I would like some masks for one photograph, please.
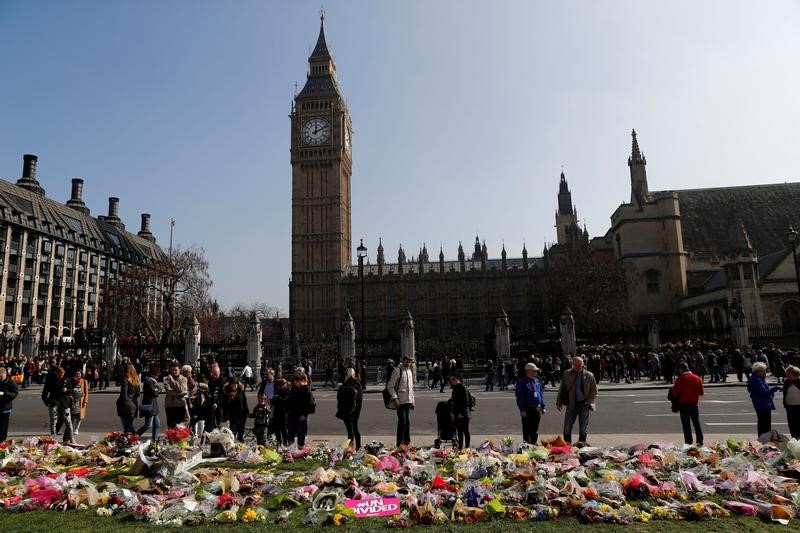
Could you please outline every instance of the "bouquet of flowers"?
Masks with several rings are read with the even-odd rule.
[[[170,444],[171,444],[181,448],[187,448],[189,445],[189,439],[191,436],[191,429],[184,427],[180,428],[172,429],[168,429],[164,432]]]
[[[131,433],[113,432],[107,434],[102,443],[112,449],[112,450],[117,456],[125,454],[133,448],[140,440],[139,435]]]

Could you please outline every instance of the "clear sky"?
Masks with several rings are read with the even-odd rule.
[[[592,237],[606,232],[613,209],[629,198],[630,129],[635,127],[647,158],[650,190],[796,181],[800,176],[800,7],[797,1],[546,2],[522,1],[362,1],[326,1],[326,32],[353,121],[353,247],[363,236],[373,263],[379,235],[392,261],[401,242],[410,258],[425,241],[433,258],[442,243],[447,259],[455,259],[459,239],[469,248],[477,232],[496,258],[504,241],[510,257],[519,257],[524,240],[531,255],[540,255],[544,241],[553,241],[558,175],[563,165],[581,221],[585,219]],[[204,246],[211,264],[214,296],[224,305],[260,301],[288,310],[290,263],[290,207],[289,118],[294,83],[304,84],[307,58],[319,31],[319,1],[51,1],[1,0],[0,15],[0,177],[14,181],[20,176],[23,152],[39,155],[39,179],[50,197],[67,200],[72,176],[86,179],[84,198],[94,215],[106,214],[108,196],[120,196],[120,212],[129,229],[138,230],[140,212],[149,212],[159,244],[168,244],[170,216],[176,219],[175,242]]]

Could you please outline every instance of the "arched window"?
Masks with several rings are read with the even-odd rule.
[[[660,289],[660,272],[654,269],[650,269],[645,272],[645,280],[646,284],[647,292],[652,294],[654,293],[658,293]]]
[[[781,320],[784,331],[791,332],[796,332],[800,331],[800,302],[794,301],[786,301],[781,308]]]

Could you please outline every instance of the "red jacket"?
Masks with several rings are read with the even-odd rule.
[[[688,371],[682,374],[677,378],[672,390],[672,397],[676,399],[679,404],[695,404],[699,402],[699,397],[704,394],[703,383],[700,377]]]

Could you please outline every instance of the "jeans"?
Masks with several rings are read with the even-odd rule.
[[[229,428],[234,434],[236,438],[239,442],[244,442],[244,435],[246,423],[246,418],[238,417],[231,417],[229,420]]]
[[[64,442],[74,441],[72,420],[70,412],[70,408],[58,406],[56,409],[56,427],[64,426]]]
[[[145,434],[149,430],[152,428],[152,441],[157,441],[160,427],[160,419],[158,414],[154,415],[149,415],[145,416],[144,423],[142,427],[136,432],[140,436]]]
[[[293,443],[296,437],[298,447],[303,447],[305,444],[305,440],[307,433],[307,417],[300,421],[300,415],[289,414],[288,419],[288,443]]]
[[[8,436],[8,430],[11,413],[0,413],[0,443],[6,440]]]
[[[697,403],[693,404],[679,404],[678,406],[684,437],[685,444],[693,444],[691,427],[693,424],[695,432],[697,444],[702,444],[704,438],[701,425],[699,418],[699,411]]]
[[[129,416],[120,416],[121,421],[123,429],[122,428],[123,433],[137,433],[133,426],[133,417]]]
[[[523,441],[527,443],[535,445],[538,439],[538,430],[541,418],[541,411],[538,407],[528,406],[525,410],[526,416],[522,418]]]
[[[398,447],[403,444],[410,445],[410,411],[413,404],[400,404],[397,409],[397,419],[398,417],[396,440],[396,446]]]
[[[579,442],[585,443],[587,439],[587,435],[589,416],[589,405],[585,401],[577,402],[574,410],[566,409],[564,422],[563,435],[565,442],[572,443],[572,431],[576,418],[579,420]]]
[[[354,443],[356,449],[361,449],[361,435],[358,426],[358,419],[354,417],[348,417],[343,419],[344,424],[347,432],[348,439],[350,439],[351,443]]]
[[[756,410],[757,420],[757,435],[759,436],[763,434],[771,431],[771,410]]]
[[[73,428],[73,432],[76,436],[79,432],[80,426],[82,422],[79,411],[78,412],[72,413],[71,416],[72,424]]]
[[[485,391],[493,391],[494,387],[493,375],[489,374],[486,376],[485,383]]]
[[[462,449],[466,446],[468,449],[470,446],[470,438],[469,425],[470,419],[467,417],[463,417],[455,416],[455,426],[457,433],[458,448]]]

